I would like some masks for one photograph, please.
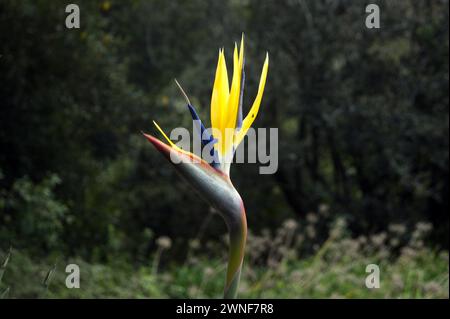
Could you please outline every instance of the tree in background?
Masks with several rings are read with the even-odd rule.
[[[419,220],[431,220],[435,224],[434,243],[448,248],[448,1],[398,2],[378,1],[381,9],[381,29],[365,29],[365,3],[342,1],[160,1],[80,1],[81,29],[66,30],[64,4],[47,1],[4,1],[0,2],[0,78],[0,243],[33,250],[36,255],[56,250],[89,258],[109,259],[118,254],[125,256],[145,255],[153,248],[148,238],[150,231],[172,237],[175,242],[173,253],[179,257],[186,240],[198,233],[205,216],[200,204],[175,215],[177,201],[195,202],[181,181],[173,184],[172,171],[141,140],[139,131],[151,127],[148,119],[159,118],[164,127],[188,126],[189,120],[172,78],[179,78],[203,118],[208,115],[211,92],[204,83],[211,83],[214,75],[208,66],[215,62],[217,44],[228,44],[231,37],[238,41],[243,30],[252,40],[247,50],[250,58],[259,56],[253,52],[269,49],[273,68],[262,105],[264,110],[254,125],[280,127],[280,165],[277,174],[255,184],[257,167],[243,164],[236,166],[235,185],[246,199],[249,222],[255,233],[265,227],[275,228],[287,217],[302,218],[322,205],[328,206],[333,216],[347,216],[354,234],[376,232],[397,221],[413,224]],[[246,96],[253,96],[257,89],[258,70],[249,70]],[[225,233],[224,224],[212,223],[202,236],[217,239],[216,233]],[[44,214],[45,226],[36,223],[33,216]],[[43,239],[39,245],[30,245],[36,237]],[[247,61],[258,66],[263,61]]]

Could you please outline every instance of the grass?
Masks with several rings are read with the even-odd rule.
[[[404,235],[398,225],[394,225],[389,233],[383,233],[368,237],[350,238],[347,234],[344,221],[338,221],[331,230],[328,239],[315,247],[312,253],[302,255],[307,242],[312,241],[313,232],[304,237],[308,232],[302,229],[293,221],[287,221],[273,236],[266,232],[257,236],[250,233],[239,296],[243,298],[449,298],[449,267],[447,251],[435,251],[423,245],[422,236],[431,229],[425,224],[418,224],[404,244],[400,244]],[[53,266],[54,260],[35,261],[21,251],[13,250],[0,285],[0,296],[5,292],[4,298],[221,298],[225,273],[225,255],[207,258],[198,245],[194,245],[183,264],[155,264],[170,245],[161,247],[147,266],[133,267],[123,261],[112,264],[92,264],[77,258],[58,263],[50,279],[44,280]],[[69,262],[79,265],[81,272],[80,289],[68,289],[65,285],[65,267]],[[380,289],[368,289],[365,284],[367,274],[365,270],[368,264],[377,264],[380,269]],[[8,251],[0,251],[0,258],[5,257]]]

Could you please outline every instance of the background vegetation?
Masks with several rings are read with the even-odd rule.
[[[273,176],[259,175],[257,164],[234,164],[231,175],[245,202],[250,228],[242,297],[444,297],[448,298],[448,158],[449,136],[448,1],[374,1],[381,7],[381,29],[364,28],[366,1],[254,1],[161,1],[78,1],[81,11],[81,29],[65,29],[65,1],[0,0],[0,262],[7,257],[9,248],[13,247],[9,262],[0,271],[0,296],[9,297],[219,297],[222,291],[226,228],[221,219],[182,182],[162,157],[139,135],[141,130],[155,133],[150,121],[157,118],[166,129],[190,125],[189,115],[173,81],[175,77],[181,82],[204,119],[209,119],[209,104],[218,48],[224,46],[230,62],[233,42],[246,32],[246,107],[253,101],[265,50],[270,54],[271,63],[263,103],[255,126],[279,128],[279,171]],[[64,288],[65,264],[76,261],[82,269],[82,290]],[[364,284],[366,264],[378,263],[382,270],[382,289],[369,291]],[[41,284],[48,271],[54,269],[45,285]]]

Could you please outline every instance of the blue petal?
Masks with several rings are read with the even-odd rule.
[[[202,144],[205,145],[205,141],[202,138],[203,134],[206,129],[204,126],[195,110],[195,108],[190,104],[187,105],[191,114],[193,120],[195,121],[199,121],[201,126],[200,128],[200,132],[198,132],[202,141]],[[206,139],[208,142],[208,143],[213,141],[213,136],[210,134],[209,138],[207,135]]]
[[[213,135],[208,133],[208,131],[205,133],[210,135],[205,135],[205,139],[202,138],[206,129],[200,119],[195,109],[191,104],[187,104],[189,110],[194,121],[199,121],[200,125],[200,132],[197,132],[200,134],[200,138],[202,142],[202,145],[205,146],[211,143],[215,144],[217,141],[217,139],[214,139]],[[213,149],[212,147],[210,154],[213,158],[213,162],[209,164],[217,169],[218,165],[219,167],[218,154],[214,147]]]

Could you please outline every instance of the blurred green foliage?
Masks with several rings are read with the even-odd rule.
[[[321,245],[317,245],[313,254],[308,257],[298,253],[307,242],[318,242],[306,232],[292,220],[288,220],[276,230],[275,234],[250,235],[240,292],[242,298],[448,298],[449,284],[448,251],[436,252],[423,245],[423,237],[432,230],[429,224],[419,223],[413,230],[413,235],[403,244],[400,239],[409,232],[401,225],[391,225],[389,231],[351,239],[345,221],[341,219],[332,224],[327,240]],[[167,238],[159,238],[159,250],[151,256],[148,264],[132,268],[130,264],[116,260],[107,264],[89,263],[79,258],[61,259],[53,266],[55,259],[49,258],[37,261],[20,251],[13,250],[9,264],[5,269],[3,284],[0,280],[0,292],[9,289],[7,297],[16,298],[221,298],[225,273],[225,250],[218,249],[209,256],[200,255],[199,247],[191,242],[187,259],[182,263],[160,264],[155,268],[148,265],[159,263],[161,255],[169,254],[171,247],[167,245]],[[65,264],[74,263],[80,267],[80,289],[67,289]],[[365,284],[367,273],[365,267],[370,264],[378,264],[380,271],[380,288],[368,289]],[[45,286],[42,281],[50,270],[54,272]],[[315,228],[316,221],[310,216],[309,227]],[[216,242],[208,242],[212,246],[222,245]],[[0,251],[0,259],[7,253]],[[400,250],[399,254],[393,253],[396,249]]]
[[[188,259],[187,241],[198,236],[201,241],[217,242],[225,231],[225,224],[176,175],[168,164],[140,135],[141,130],[155,133],[150,120],[157,119],[167,130],[180,126],[191,127],[189,115],[173,82],[175,77],[181,82],[205,122],[209,124],[209,105],[218,48],[225,45],[228,62],[233,44],[244,31],[246,38],[246,92],[244,102],[247,111],[255,94],[265,52],[269,51],[271,64],[263,102],[255,126],[280,128],[279,171],[273,176],[258,175],[258,166],[253,164],[235,164],[231,172],[234,183],[245,201],[249,227],[258,235],[266,228],[274,232],[288,217],[304,223],[308,213],[329,207],[333,214],[321,216],[315,229],[319,245],[326,240],[330,223],[338,216],[345,217],[352,238],[384,231],[393,223],[401,223],[410,229],[419,221],[432,222],[433,230],[426,242],[431,247],[448,248],[448,149],[449,143],[448,82],[448,1],[374,1],[381,7],[381,29],[365,29],[365,1],[199,1],[134,0],[130,1],[78,1],[81,11],[81,29],[67,30],[64,25],[66,3],[62,1],[1,0],[0,8],[0,247],[6,251],[10,245],[23,252],[22,258],[55,258],[59,256],[77,256],[85,262],[94,279],[101,266],[106,277],[109,270],[98,264],[125,260],[137,267],[148,263],[157,246],[154,239],[164,235],[172,239],[174,245],[162,258],[162,264]],[[124,275],[134,279],[118,278],[118,284],[137,285],[132,296],[188,296],[187,292],[168,292],[166,288],[138,282],[154,282],[154,278],[144,272],[139,279],[125,268]],[[104,292],[114,288],[107,286],[88,296],[123,295]],[[312,244],[307,244],[305,257],[316,252]],[[302,261],[295,267],[304,268],[310,261]],[[403,270],[394,264],[392,269]]]
[[[1,242],[7,242],[14,238],[25,238],[32,241],[32,245],[26,246],[36,252],[45,251],[64,248],[61,238],[64,230],[64,222],[70,222],[66,215],[68,210],[66,206],[54,197],[53,189],[60,181],[56,175],[52,175],[38,184],[34,184],[28,177],[24,177],[15,181],[11,191],[3,200],[3,209],[18,212],[12,218],[7,220],[9,226],[3,230],[0,236]]]

